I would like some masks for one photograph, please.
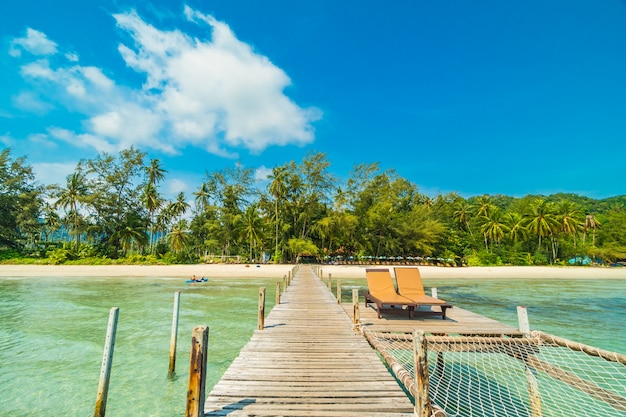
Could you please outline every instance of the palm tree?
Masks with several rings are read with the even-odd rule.
[[[478,197],[477,202],[475,209],[476,210],[475,215],[479,217],[488,217],[491,211],[495,209],[495,207],[491,200],[489,195],[485,195]]]
[[[210,194],[209,185],[205,182],[203,182],[198,190],[199,191],[194,192],[196,209],[199,213],[205,212],[204,211],[209,204]]]
[[[583,247],[585,244],[585,238],[588,232],[588,230],[592,230],[592,246],[595,246],[595,233],[597,229],[601,228],[601,224],[593,214],[589,214],[585,216],[583,228]]]
[[[137,216],[132,216],[126,219],[126,225],[112,234],[110,240],[112,241],[119,241],[124,255],[125,256],[127,255],[128,251],[132,249],[133,243],[137,244],[139,250],[143,246],[148,243],[149,238],[145,231],[145,225]]]
[[[156,185],[160,182],[165,178],[164,174],[168,172],[167,170],[163,169],[159,160],[160,159],[152,159],[150,165],[145,168],[146,173],[148,176],[148,183],[151,184]]]
[[[157,188],[153,183],[147,183],[144,189],[143,198],[143,202],[144,206],[148,209],[150,221],[150,231],[149,240],[150,252],[153,253],[154,247],[154,237],[156,224],[155,221],[155,213],[162,207],[164,200],[159,196]]]
[[[170,207],[172,211],[173,217],[178,219],[180,221],[182,216],[186,213],[190,206],[185,200],[185,196],[183,192],[180,192],[177,196],[177,200],[173,203],[171,203]]]
[[[507,212],[506,215],[506,220],[507,226],[509,233],[509,237],[515,244],[521,240],[525,240],[528,232],[525,226],[523,216],[516,212]]]
[[[189,240],[189,236],[187,224],[185,220],[180,220],[177,224],[173,226],[168,236],[171,251],[177,253],[185,250],[188,245]]]
[[[527,225],[528,231],[538,237],[538,251],[540,251],[542,246],[542,238],[551,236],[558,223],[554,216],[551,204],[542,199],[536,199],[530,206],[531,211],[527,216],[528,221]]]
[[[564,233],[566,237],[570,235],[573,237],[574,250],[576,253],[576,238],[580,224],[579,215],[580,217],[580,212],[572,202],[565,200],[561,201],[556,210],[556,215],[560,231]]]
[[[152,159],[149,166],[144,168],[148,180],[144,189],[143,200],[144,205],[149,212],[150,226],[150,233],[149,240],[150,252],[153,253],[154,249],[154,245],[153,243],[156,224],[155,223],[155,213],[160,209],[163,204],[163,200],[159,194],[157,184],[163,180],[164,180],[166,171],[162,166],[159,159]]]
[[[285,180],[286,180],[286,167],[282,166],[283,167],[274,167],[272,170],[272,174],[267,178],[273,179],[269,185],[269,192],[274,197],[275,207],[275,256],[279,255],[278,254],[279,231],[280,225],[279,204],[286,194],[287,188]]]
[[[489,240],[496,243],[498,246],[508,230],[508,226],[504,222],[502,217],[502,213],[498,208],[494,208],[489,211],[489,216],[483,216],[484,222],[481,227],[481,231],[484,235],[485,239],[486,250],[489,250],[487,242]]]
[[[259,241],[262,241],[263,223],[261,218],[259,217],[257,205],[253,204],[248,207],[244,213],[242,218],[243,224],[243,236],[247,238],[249,245],[249,261],[252,262],[253,258],[253,249]]]
[[[72,233],[75,234],[76,247],[78,247],[80,243],[80,232],[79,225],[81,220],[80,218],[79,207],[86,199],[88,195],[88,187],[85,180],[85,176],[79,172],[75,172],[66,177],[66,188],[58,190],[55,196],[57,199],[53,206],[57,207],[61,207],[64,209],[69,209],[69,213],[72,217]]]
[[[48,204],[45,204],[44,211],[44,219],[43,217],[44,224],[42,230],[42,240],[50,241],[54,231],[58,230],[60,228],[61,222],[59,215],[54,211],[53,207]]]
[[[460,200],[455,203],[455,211],[453,212],[453,216],[455,220],[461,227],[461,228],[466,230],[472,235],[470,224],[470,218],[471,214],[475,207],[471,205],[464,200]]]

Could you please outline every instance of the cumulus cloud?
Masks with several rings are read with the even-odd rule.
[[[239,40],[228,25],[186,6],[185,18],[207,34],[205,38],[192,37],[179,30],[161,30],[146,22],[134,11],[113,15],[118,27],[128,35],[130,41],[119,45],[118,50],[128,67],[145,77],[142,87],[134,88],[116,80],[97,67],[79,65],[77,53],[66,53],[65,65],[54,66],[45,56],[57,53],[57,44],[40,32],[29,29],[26,37],[13,39],[12,54],[23,49],[37,57],[21,66],[21,75],[42,91],[47,91],[50,101],[55,100],[70,110],[84,114],[83,132],[74,132],[58,127],[51,128],[52,136],[57,139],[102,150],[113,151],[133,146],[155,149],[172,155],[184,147],[193,146],[223,157],[236,158],[242,148],[257,154],[270,146],[303,145],[314,141],[313,122],[322,116],[318,109],[300,107],[283,92],[292,82],[286,73],[249,45]],[[15,101],[22,110],[29,107],[28,94]],[[32,100],[31,109],[36,109]]]
[[[54,55],[57,51],[57,44],[49,39],[45,34],[29,27],[26,32],[26,36],[21,38],[15,38],[11,43],[9,52],[11,56],[17,57],[21,56],[21,51],[24,50],[34,55]]]

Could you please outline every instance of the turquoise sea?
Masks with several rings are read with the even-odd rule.
[[[274,305],[276,280],[236,279],[215,279],[203,284],[186,284],[179,278],[79,278],[40,277],[36,278],[0,278],[0,416],[84,416],[93,414],[110,307],[119,307],[120,311],[107,408],[107,416],[184,416],[191,331],[195,325],[204,324],[210,326],[207,392],[213,386],[251,336],[256,326],[259,287],[267,287],[267,312]],[[424,280],[427,287],[436,286],[441,297],[461,307],[517,326],[516,305],[527,305],[532,328],[609,350],[626,353],[626,280],[485,280],[477,281],[447,279],[441,282]],[[181,291],[176,377],[172,381],[167,378],[174,292]],[[352,288],[364,285],[364,280],[343,280],[344,296],[349,296]]]

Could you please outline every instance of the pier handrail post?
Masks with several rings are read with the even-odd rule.
[[[529,338],[530,336],[530,328],[528,316],[526,307],[524,306],[517,306],[517,310],[519,330],[524,333],[525,338]]]
[[[175,290],[174,300],[173,315],[171,332],[170,349],[169,363],[168,374],[168,378],[173,378],[175,374],[176,351],[177,345],[177,338],[179,318],[180,304],[180,290]]]
[[[105,416],[108,393],[112,363],[119,312],[119,307],[113,307],[110,311],[104,348],[101,369],[96,402],[94,413],[94,417],[103,417]]]
[[[531,368],[526,363],[525,369],[525,373],[527,381],[527,387],[529,396],[530,408],[532,417],[542,417],[542,412],[541,399],[537,380]],[[524,333],[524,338],[529,338],[531,337],[529,321],[526,306],[518,306],[517,309],[519,330]]]
[[[429,382],[428,371],[427,348],[427,341],[422,330],[413,330],[414,355],[415,389],[415,411],[414,413],[416,417],[430,417],[432,413],[432,407],[429,396]]]
[[[276,281],[276,293],[275,304],[278,305],[280,304],[281,300],[281,283],[280,281]]]
[[[258,330],[263,330],[264,328],[265,306],[265,295],[266,289],[265,287],[261,287],[259,291],[258,315]]]
[[[283,291],[284,293],[287,289],[288,283],[286,275],[284,275],[283,280]]]
[[[192,334],[192,340],[190,358],[190,362],[189,381],[187,395],[186,413],[185,417],[204,417],[205,390],[207,363],[207,353],[209,329],[205,324],[194,328]]]
[[[342,300],[342,288],[341,279],[339,279],[337,280],[336,289],[336,296],[338,304],[341,304]]]
[[[358,325],[360,322],[359,301],[359,296],[358,289],[354,289],[352,290],[353,310],[353,325],[355,330],[357,329]]]
[[[330,291],[332,292],[332,276],[329,272],[328,277],[327,286]]]

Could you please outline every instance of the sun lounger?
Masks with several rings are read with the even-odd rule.
[[[422,306],[439,306],[441,310],[442,319],[446,319],[446,310],[453,306],[442,300],[429,296],[425,294],[420,272],[418,268],[412,267],[405,268],[394,268],[394,270],[398,287],[398,294],[411,300],[415,303],[417,307]]]
[[[414,302],[406,297],[402,296],[397,293],[393,283],[392,277],[388,269],[366,269],[366,275],[368,287],[368,291],[365,295],[365,304],[367,308],[369,303],[375,303],[377,307],[378,318],[382,318],[382,309],[386,306],[406,306],[409,314],[409,318],[413,318],[413,312],[416,306]]]

